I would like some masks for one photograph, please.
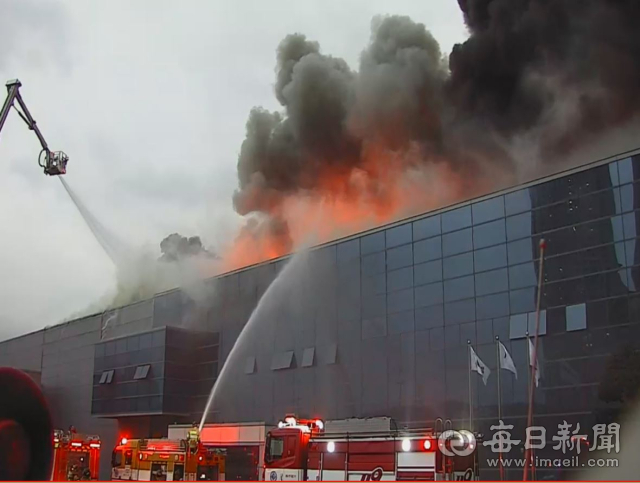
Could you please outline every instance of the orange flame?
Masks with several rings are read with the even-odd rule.
[[[449,163],[434,161],[426,165],[423,160],[413,159],[410,153],[396,156],[375,147],[368,147],[366,157],[360,167],[348,170],[327,169],[318,174],[314,191],[300,191],[283,197],[273,215],[287,223],[290,239],[274,235],[265,230],[260,230],[260,223],[244,226],[224,258],[223,269],[227,271],[283,256],[304,245],[318,244],[356,233],[376,226],[445,206],[463,198],[467,198],[492,185],[493,181],[474,178],[465,173],[454,172]]]

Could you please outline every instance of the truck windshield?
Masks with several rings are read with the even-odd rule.
[[[283,454],[284,450],[284,437],[275,437],[269,434],[267,440],[265,460],[269,461],[273,461],[281,458]]]
[[[112,454],[112,467],[117,467],[121,466],[122,462],[122,452],[120,451],[115,450]]]

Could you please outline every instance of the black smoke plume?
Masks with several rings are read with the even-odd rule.
[[[160,246],[162,254],[158,261],[167,262],[177,262],[191,257],[195,257],[199,256],[207,258],[217,258],[215,254],[204,248],[201,241],[200,237],[196,236],[188,238],[175,233],[166,237],[161,241]]]
[[[275,93],[283,112],[271,112],[258,108],[251,111],[238,162],[239,188],[234,196],[234,208],[242,215],[258,213],[283,224],[282,204],[287,198],[303,194],[322,198],[334,196],[322,181],[328,171],[346,183],[353,171],[364,171],[370,184],[384,183],[389,169],[401,171],[445,163],[451,172],[462,174],[464,179],[473,180],[475,173],[514,172],[518,164],[510,147],[523,138],[537,151],[537,162],[555,163],[586,139],[633,121],[640,110],[640,2],[636,0],[458,0],[471,36],[454,47],[448,59],[444,58],[437,42],[423,24],[398,16],[373,19],[371,41],[361,56],[359,69],[355,73],[343,60],[322,54],[319,45],[298,34],[286,36],[278,48]],[[395,164],[380,172],[372,169],[368,161],[373,151],[386,154]]]

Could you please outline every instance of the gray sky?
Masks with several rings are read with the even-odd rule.
[[[371,17],[381,14],[402,14],[428,26],[446,54],[467,36],[456,0],[323,0],[217,1],[201,0],[97,1],[61,0],[0,0],[0,81],[17,77],[23,82],[22,95],[52,148],[65,150],[70,157],[66,179],[100,221],[132,245],[148,245],[157,249],[160,240],[171,232],[201,236],[206,246],[219,246],[229,241],[241,221],[232,209],[231,197],[236,185],[236,161],[250,108],[259,105],[273,110],[279,107],[273,93],[276,45],[289,33],[300,32],[319,42],[324,53],[344,58],[354,68],[369,39]],[[0,339],[41,328],[80,310],[114,288],[114,268],[92,236],[56,178],[45,177],[36,162],[40,144],[13,111],[0,137],[0,160],[4,169],[0,181],[0,223],[3,235],[0,239]]]

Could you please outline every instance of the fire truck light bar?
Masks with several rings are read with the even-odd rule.
[[[81,447],[82,445],[82,443],[77,442],[73,442],[72,441],[71,446],[76,447]]]

